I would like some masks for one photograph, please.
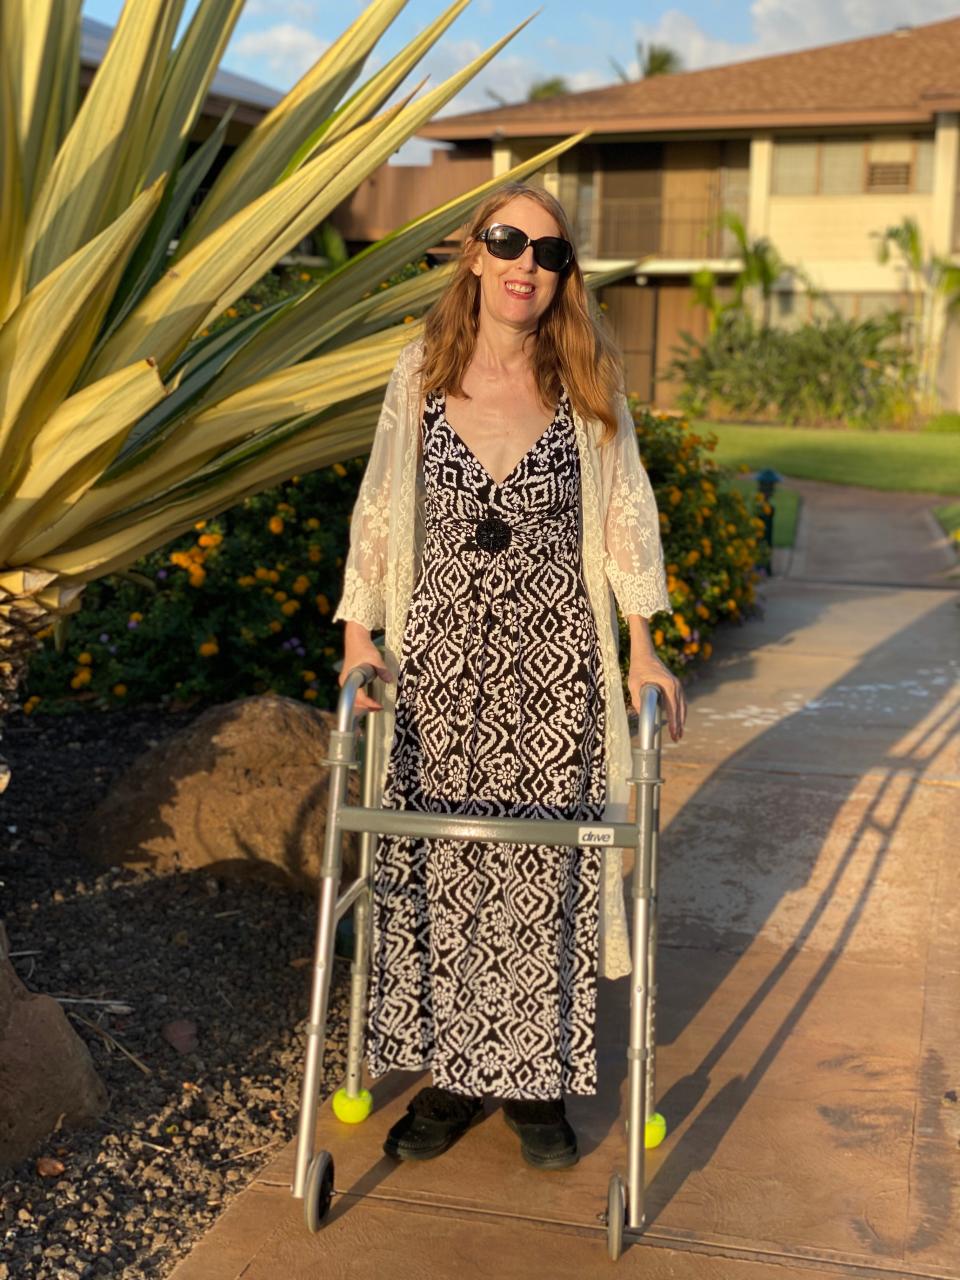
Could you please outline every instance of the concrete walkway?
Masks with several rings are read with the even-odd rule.
[[[956,553],[931,510],[950,501],[949,496],[931,493],[907,493],[838,485],[791,478],[788,485],[800,494],[801,501],[794,549],[776,553],[783,569],[793,578],[872,585],[925,586],[960,585]]]
[[[610,1172],[625,1171],[624,1106],[628,980],[600,983],[600,1093],[567,1101],[584,1156],[572,1170],[546,1175],[525,1168],[497,1106],[445,1156],[420,1166],[394,1165],[379,1150],[383,1134],[426,1078],[395,1072],[374,1086],[375,1113],[360,1127],[342,1126],[323,1108],[318,1142],[335,1153],[338,1192],[326,1227],[310,1238],[289,1192],[290,1148],[230,1205],[215,1228],[174,1271],[174,1280],[444,1279],[635,1276],[653,1280],[819,1280],[837,1276],[960,1279],[960,691],[960,595],[922,517],[904,514],[894,546],[887,537],[898,495],[858,506],[854,522],[831,487],[828,505],[808,491],[796,554],[762,590],[766,616],[723,633],[707,675],[689,688],[688,732],[678,746],[664,734],[658,1096],[671,1130],[663,1146],[648,1156],[649,1230],[611,1264],[601,1223]]]

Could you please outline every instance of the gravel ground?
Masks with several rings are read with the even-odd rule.
[[[0,800],[0,879],[10,946],[17,971],[30,989],[63,998],[118,1001],[130,1012],[110,1012],[93,1003],[63,1005],[112,1035],[150,1071],[148,1075],[94,1029],[74,1020],[111,1095],[108,1110],[97,1128],[53,1134],[34,1156],[3,1179],[0,1280],[77,1280],[88,1277],[163,1277],[295,1131],[303,1053],[315,911],[306,898],[257,883],[213,879],[206,871],[164,877],[125,870],[100,871],[79,858],[71,835],[77,824],[136,755],[187,722],[189,715],[142,709],[61,717],[13,717],[6,726],[2,748],[14,771],[8,791]],[[339,959],[331,1001],[323,1096],[341,1083],[344,1070],[349,963]],[[178,1021],[187,1037],[196,1027],[196,1046],[173,1047],[163,1032]],[[46,1178],[37,1171],[37,1156],[59,1159],[64,1172]]]

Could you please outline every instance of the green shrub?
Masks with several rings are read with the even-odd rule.
[[[715,462],[716,434],[699,435],[684,418],[649,412],[631,398],[640,452],[656,496],[672,614],[658,613],[651,621],[651,631],[659,656],[676,674],[690,664],[708,661],[714,649],[710,637],[723,621],[741,621],[755,611],[755,584],[760,575],[757,569],[768,561],[769,552],[760,540],[763,529],[761,514],[771,510],[762,494],[756,493],[752,507],[739,490],[719,483],[730,471]],[[621,651],[625,675],[629,659],[629,632],[621,617]]]
[[[901,337],[902,317],[895,311],[879,319],[852,321],[831,315],[792,330],[759,327],[746,311],[723,312],[714,332],[702,342],[687,333],[667,371],[670,379],[683,383],[677,400],[687,413],[696,417],[731,417],[812,425],[844,423],[872,427],[899,425],[912,418],[916,377],[911,356]]]
[[[928,419],[922,426],[925,431],[948,433],[960,433],[960,412],[943,412]]]
[[[222,702],[247,694],[271,690],[329,706],[335,701],[337,684],[332,664],[340,657],[341,627],[329,619],[339,597],[349,518],[366,461],[363,457],[301,477],[238,505],[214,520],[199,523],[193,534],[137,562],[134,577],[110,577],[90,585],[84,593],[84,608],[69,620],[65,651],[57,654],[51,634],[30,667],[29,692],[49,709],[81,702],[103,704]]]

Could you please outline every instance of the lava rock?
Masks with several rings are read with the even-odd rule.
[[[31,993],[16,974],[9,959],[6,932],[0,924],[0,1166],[12,1166],[30,1155],[55,1127],[60,1116],[68,1128],[96,1122],[107,1106],[107,1090],[96,1072],[86,1045],[75,1033],[59,1004],[48,996]]]

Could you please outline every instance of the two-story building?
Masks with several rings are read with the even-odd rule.
[[[909,216],[917,220],[927,252],[960,256],[960,17],[879,36],[713,68],[659,77],[557,98],[436,119],[419,131],[423,137],[452,144],[453,150],[433,155],[433,165],[405,173],[396,165],[379,170],[339,214],[345,235],[359,241],[396,224],[570,134],[589,129],[591,137],[540,174],[538,180],[560,198],[574,222],[581,260],[592,267],[627,258],[643,259],[638,273],[603,293],[626,361],[629,386],[651,402],[670,405],[676,390],[659,376],[682,330],[703,334],[707,315],[694,301],[690,275],[704,265],[727,279],[740,268],[734,238],[716,224],[722,209],[739,213],[750,237],[768,237],[785,261],[797,264],[844,315],[864,317],[895,305],[912,310],[911,280],[894,263],[879,264],[873,235]],[[772,314],[776,323],[794,323],[810,314],[810,296],[796,278],[779,280]],[[960,408],[960,325],[951,326],[938,379],[947,404]]]

